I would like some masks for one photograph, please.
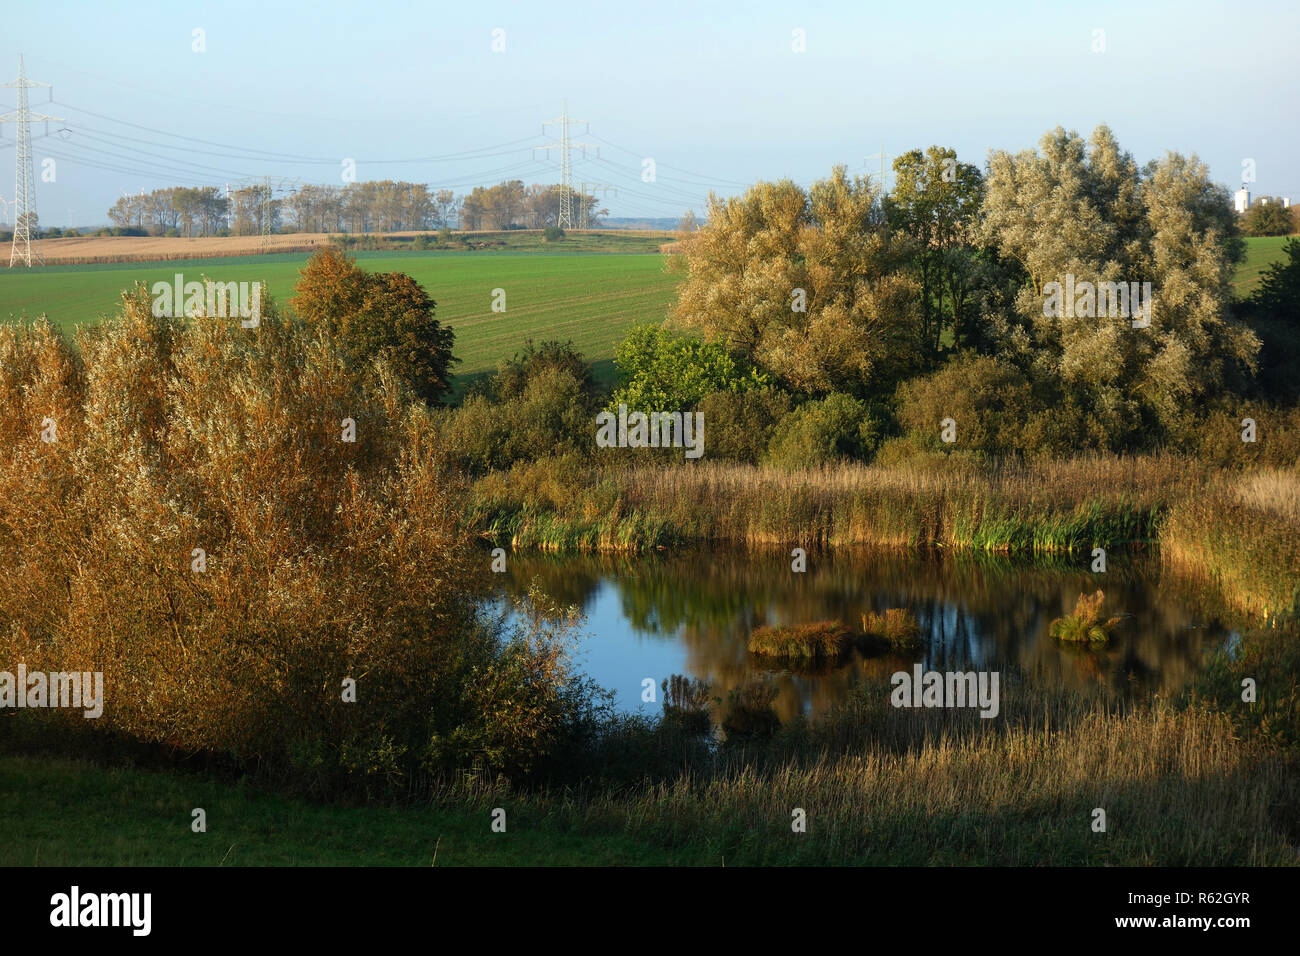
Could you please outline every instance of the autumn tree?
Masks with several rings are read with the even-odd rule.
[[[296,313],[307,322],[325,327],[355,363],[364,364],[378,359],[387,362],[416,396],[429,403],[436,403],[450,391],[450,367],[459,360],[452,356],[454,333],[450,327],[443,327],[434,316],[435,303],[418,283],[403,273],[367,273],[337,249],[330,248],[313,255],[301,272],[291,304]]]
[[[450,227],[459,220],[460,212],[460,203],[453,191],[445,189],[437,192],[434,197],[434,224],[440,228]]]

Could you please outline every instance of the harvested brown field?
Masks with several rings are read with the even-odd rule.
[[[110,236],[89,236],[43,239],[39,243],[40,254],[47,264],[85,264],[159,261],[259,255],[265,253],[312,253],[345,236],[358,240],[377,240],[384,248],[393,243],[408,243],[419,234],[436,241],[440,233],[435,230],[404,230],[393,233],[344,234],[340,233],[289,233],[267,236],[265,248],[261,235],[216,237]],[[672,233],[647,231],[593,230],[570,232],[564,249],[572,251],[655,252]],[[543,240],[542,230],[504,230],[454,231],[451,235],[452,249],[467,243],[476,248],[530,249],[550,248]]]
[[[69,264],[144,261],[161,261],[215,257],[256,255],[263,252],[262,238],[257,236],[199,237],[194,238],[115,236],[86,236],[40,240],[40,251],[44,262]],[[268,236],[266,251],[275,253],[313,251],[328,244],[328,233],[297,233]]]

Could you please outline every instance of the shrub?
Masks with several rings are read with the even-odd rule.
[[[482,656],[478,665],[465,675],[453,720],[446,721],[430,735],[425,756],[433,766],[466,767],[492,774],[502,770],[528,773],[557,755],[583,733],[582,725],[593,721],[602,701],[588,680],[572,677],[572,657],[581,616],[578,608],[555,605],[534,583],[526,597],[513,602],[519,625],[493,652]]]
[[[737,392],[768,387],[771,383],[769,376],[739,362],[722,345],[705,343],[690,336],[679,335],[658,326],[641,326],[631,330],[617,348],[614,361],[622,381],[609,404],[612,410],[624,402],[629,410],[675,412],[692,409],[708,394],[722,390]]]
[[[155,315],[145,285],[124,297],[122,313],[78,334],[76,352],[47,324],[0,327],[0,643],[0,657],[37,669],[103,671],[107,702],[92,732],[188,752],[225,753],[245,766],[294,777],[321,793],[348,779],[401,787],[447,766],[475,762],[490,770],[524,771],[539,764],[583,715],[592,696],[567,676],[561,622],[503,633],[477,616],[479,558],[459,523],[461,488],[446,460],[432,417],[384,363],[358,368],[329,336],[265,303],[258,328],[201,316],[187,322]],[[339,421],[348,416],[356,421],[356,442],[340,442]],[[39,424],[48,416],[57,422],[57,441],[41,441]],[[67,712],[32,713],[56,731]],[[343,680],[357,680],[356,704],[342,701]]]
[[[904,382],[897,390],[899,423],[926,446],[942,450],[975,450],[995,454],[1025,449],[1020,432],[1023,425],[1039,407],[1033,401],[1030,386],[1018,370],[991,357],[964,353],[931,375]],[[956,443],[942,443],[940,421],[949,418],[956,422]]]
[[[730,691],[723,712],[722,727],[729,740],[742,742],[749,738],[770,736],[779,726],[780,720],[773,707],[778,691],[774,685],[766,681],[750,681]]]
[[[671,724],[692,735],[707,735],[711,729],[710,706],[714,699],[711,695],[712,687],[710,681],[674,674],[662,683],[664,721]]]
[[[571,341],[563,342],[552,340],[542,342],[540,346],[534,347],[532,339],[528,339],[522,353],[517,353],[512,359],[500,362],[490,385],[490,392],[498,401],[515,398],[522,394],[530,380],[551,369],[567,372],[577,381],[584,394],[592,396],[594,387],[589,365],[584,356],[574,348]]]
[[[707,453],[710,458],[728,459],[756,465],[766,453],[775,424],[791,410],[791,399],[787,394],[776,389],[766,388],[747,391],[715,391],[704,397],[698,405],[698,411],[703,414],[707,438]]]
[[[1241,218],[1242,229],[1248,236],[1274,236],[1287,235],[1295,231],[1295,225],[1290,209],[1283,207],[1280,201],[1273,199],[1267,201],[1255,201]]]
[[[951,457],[935,450],[917,435],[907,435],[890,438],[881,442],[873,459],[873,464],[880,467],[892,469],[906,468],[915,471],[942,471],[950,465]]]
[[[1288,466],[1300,461],[1300,407],[1283,408],[1252,402],[1239,402],[1230,410],[1220,408],[1207,411],[1196,425],[1188,431],[1184,440],[1187,450],[1203,462],[1231,469],[1264,466]],[[1243,422],[1247,418],[1253,419],[1256,427],[1256,440],[1248,443],[1242,440]]]
[[[770,464],[789,469],[818,466],[846,459],[864,458],[874,450],[878,440],[878,425],[871,418],[864,403],[845,394],[835,393],[823,399],[807,402],[785,415],[774,427],[766,458]]]
[[[558,241],[564,239],[566,234],[562,228],[553,225],[545,227],[543,235],[544,241],[549,242]]]
[[[460,408],[446,413],[445,420],[449,454],[476,474],[571,451],[589,451],[594,441],[594,387],[586,360],[568,343],[549,341],[536,348],[530,339],[522,353],[499,364],[496,374],[468,394]]]
[[[532,461],[573,450],[589,449],[594,439],[590,400],[570,371],[557,367],[545,367],[525,378],[522,391],[499,401],[482,394],[469,396],[461,407],[445,413],[445,433],[449,455],[474,472],[508,468],[516,462]]]

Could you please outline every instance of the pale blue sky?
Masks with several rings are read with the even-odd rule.
[[[1200,154],[1218,180],[1236,188],[1244,157],[1256,160],[1255,192],[1300,197],[1297,56],[1300,3],[1262,1],[1242,10],[1224,3],[840,2],[457,3],[337,2],[45,2],[11,5],[0,40],[0,74],[12,80],[23,52],[30,77],[54,84],[55,103],[33,90],[31,107],[67,118],[36,144],[35,157],[56,156],[56,182],[36,182],[43,225],[102,223],[119,193],[168,185],[215,184],[264,173],[338,184],[343,157],[356,158],[358,178],[399,178],[467,189],[501,180],[558,181],[558,154],[531,156],[527,144],[544,142],[540,122],[558,116],[564,97],[573,116],[586,120],[601,153],[575,166],[575,181],[613,183],[620,191],[606,202],[612,215],[674,216],[701,203],[711,183],[726,193],[757,178],[813,181],[839,162],[859,171],[878,168],[874,154],[943,143],[982,167],[990,147],[1021,150],[1057,124],[1085,133],[1104,121],[1141,163],[1169,149]],[[0,152],[0,195],[13,199],[13,125],[5,124]],[[658,182],[640,182],[641,157],[658,162]],[[476,156],[433,162],[377,162],[471,152]],[[206,53],[192,52],[194,28],[206,30]],[[806,30],[806,53],[792,52],[794,29]],[[505,30],[505,53],[491,51],[495,28]],[[1092,52],[1096,29],[1105,30],[1105,52]],[[15,90],[0,90],[0,104],[13,108]]]

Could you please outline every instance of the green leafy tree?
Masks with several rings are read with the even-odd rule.
[[[703,342],[691,336],[678,334],[657,326],[642,326],[632,329],[616,349],[615,364],[622,380],[609,403],[612,409],[623,403],[631,410],[674,412],[693,408],[708,394],[722,390],[741,391],[764,388],[772,384],[771,377],[735,358],[721,344]]]
[[[1296,231],[1290,209],[1283,206],[1280,201],[1269,197],[1260,197],[1251,205],[1242,218],[1242,229],[1247,235],[1259,237],[1288,235]]]
[[[946,332],[953,348],[961,347],[961,337],[969,325],[977,271],[975,233],[983,195],[983,177],[975,165],[957,162],[955,150],[933,146],[924,152],[915,149],[895,159],[896,186],[886,201],[888,221],[896,239],[906,240],[907,255],[919,280],[922,323],[920,337],[928,353],[935,357],[942,350]]]

